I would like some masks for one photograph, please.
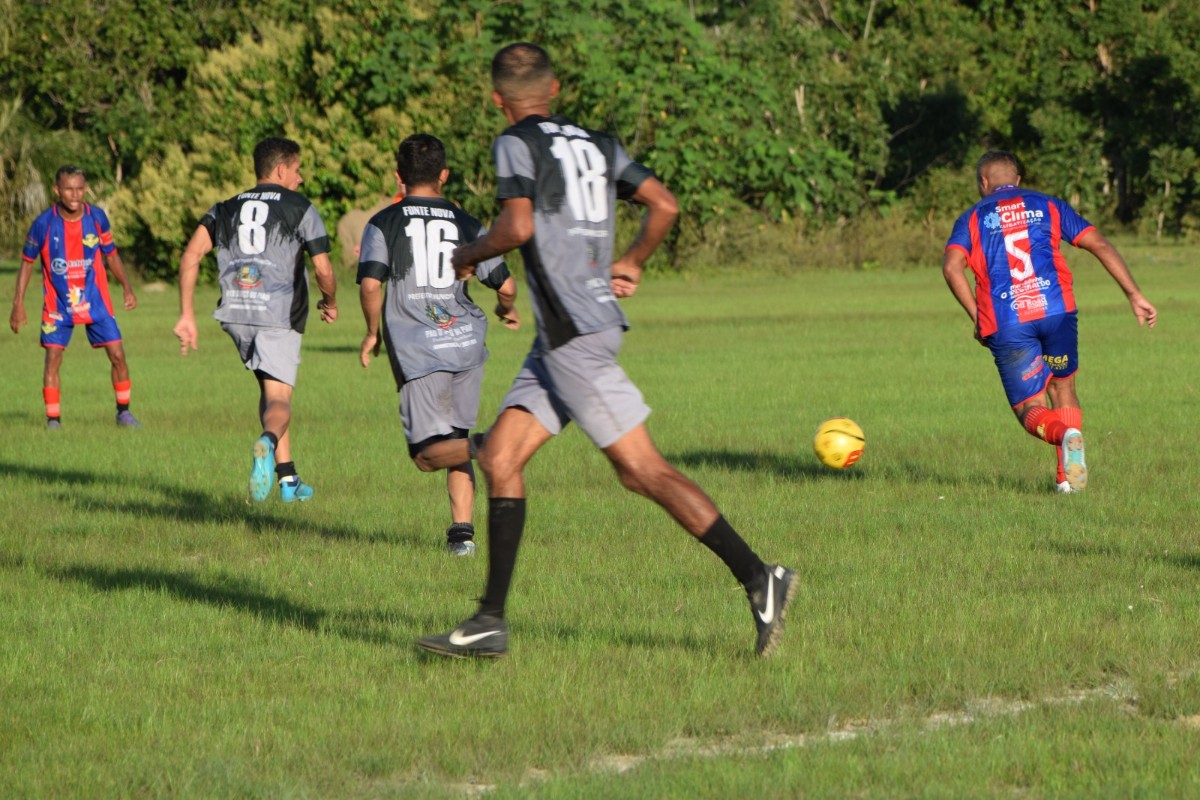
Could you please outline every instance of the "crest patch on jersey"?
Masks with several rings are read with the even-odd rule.
[[[457,318],[451,315],[447,309],[442,306],[435,304],[427,304],[425,309],[426,315],[430,320],[440,328],[445,329],[451,327]]]

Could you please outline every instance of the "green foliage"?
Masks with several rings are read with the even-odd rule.
[[[961,202],[964,191],[952,182],[988,147],[1014,148],[1029,166],[1026,184],[1065,197],[1092,219],[1137,223],[1158,235],[1186,234],[1200,215],[1196,176],[1177,156],[1200,139],[1200,8],[1193,3],[1109,1],[1062,5],[1051,0],[849,0],[837,4],[804,0],[758,0],[733,4],[702,0],[615,0],[422,3],[415,0],[277,0],[271,3],[125,0],[77,5],[0,0],[0,97],[21,102],[28,145],[21,156],[43,176],[67,159],[87,167],[98,199],[113,206],[128,256],[146,276],[167,276],[205,203],[252,180],[248,155],[258,137],[285,133],[304,145],[306,186],[331,230],[347,210],[368,207],[392,188],[392,152],[400,138],[417,131],[433,132],[447,143],[453,173],[447,195],[486,220],[495,210],[490,144],[504,123],[489,101],[488,63],[497,46],[523,38],[543,45],[552,53],[563,88],[557,109],[584,124],[614,133],[678,195],[684,215],[669,248],[676,262],[722,237],[723,221],[747,213],[815,235],[895,213],[931,224]],[[186,190],[162,184],[185,180]]]

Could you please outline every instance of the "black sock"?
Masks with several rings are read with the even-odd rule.
[[[275,469],[277,480],[281,481],[287,478],[296,476],[296,470],[293,461],[277,463]]]
[[[489,567],[485,594],[480,600],[480,611],[503,618],[506,599],[511,582],[526,516],[526,500],[522,498],[490,498],[488,518],[488,555]]]
[[[117,403],[116,405],[117,413],[127,412],[130,407],[129,403]]]
[[[278,447],[278,438],[275,434],[265,431],[264,431],[259,438],[265,437],[271,442],[273,447]]]
[[[749,589],[751,581],[761,575],[765,565],[749,546],[728,523],[723,516],[719,516],[699,540],[703,544],[715,553],[730,569],[736,579]]]

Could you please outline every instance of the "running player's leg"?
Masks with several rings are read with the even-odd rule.
[[[579,337],[544,357],[556,400],[566,408],[570,416],[609,459],[625,487],[658,503],[685,529],[721,559],[747,591],[758,631],[757,652],[765,656],[773,652],[780,639],[785,610],[799,588],[793,572],[781,566],[766,566],[699,487],[668,463],[653,444],[643,422],[651,412],[640,392],[616,361],[623,335],[619,328]]]
[[[275,481],[279,481],[282,501],[306,500],[312,497],[313,489],[299,479],[292,457],[290,443],[290,425],[293,391],[300,361],[301,333],[288,329],[223,323],[222,327],[234,341],[246,367],[254,372],[260,388],[259,415],[263,431],[253,445],[253,464],[249,484],[250,498],[259,503],[268,497]]]
[[[1007,398],[1017,420],[1029,434],[1053,445],[1059,444],[1066,429],[1056,413],[1048,407],[1046,392],[1052,374],[1049,366],[1043,357],[1042,322],[1030,322],[999,331],[984,340],[992,354]]]
[[[688,532],[699,539],[705,534],[720,515],[715,505],[697,485],[667,462],[653,443],[644,424],[640,424],[614,444],[602,450],[615,468],[624,487],[659,504]]]
[[[293,387],[261,372],[256,375],[260,388],[259,412],[263,435],[271,434],[275,440],[275,463],[291,462],[290,441],[289,434]]]
[[[455,556],[469,556],[475,553],[473,514],[475,481],[467,441],[468,429],[476,423],[483,370],[481,366],[459,372],[437,371],[404,382],[400,391],[400,414],[410,456],[420,470],[430,472],[445,469],[447,490],[450,502],[451,524],[446,530],[446,547]]]
[[[1067,429],[1064,435],[1065,442],[1056,446],[1056,488],[1063,493],[1081,491],[1088,484],[1082,430],[1082,413],[1075,385],[1075,375],[1078,370],[1077,315],[1072,313],[1060,317],[1044,338],[1044,359],[1050,368],[1051,376],[1047,390],[1050,402],[1055,412]]]
[[[553,435],[531,411],[519,406],[506,406],[476,456],[489,484],[488,519],[488,573],[485,591],[475,615],[447,633],[418,639],[417,645],[428,652],[455,657],[498,657],[507,654],[508,627],[504,617],[506,603],[525,522],[526,506],[523,469],[533,456]]]

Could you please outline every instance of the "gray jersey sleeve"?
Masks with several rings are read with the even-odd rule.
[[[503,135],[497,138],[493,150],[497,176],[497,197],[501,200],[520,198],[534,198],[536,188],[536,169],[529,146],[520,138],[509,135]]]
[[[498,256],[476,264],[475,277],[484,285],[491,289],[496,290],[510,277],[510,273],[502,256]],[[483,238],[488,231],[484,226],[480,225],[472,235],[468,237],[466,241],[473,241]]]
[[[303,217],[298,228],[298,234],[310,257],[330,252],[329,238],[324,223],[315,207],[310,205]]]
[[[390,273],[390,259],[386,240],[381,230],[373,224],[368,223],[364,229],[361,241],[357,282],[361,284],[362,280],[367,277],[386,282]]]
[[[618,142],[615,146],[613,172],[617,180],[616,192],[618,199],[629,200],[645,180],[655,176],[651,170],[631,159],[621,145]]]

